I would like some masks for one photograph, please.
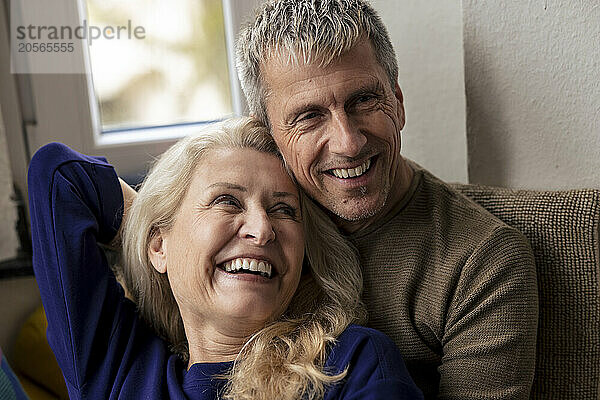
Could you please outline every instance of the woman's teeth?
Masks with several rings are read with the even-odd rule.
[[[241,271],[245,272],[249,272],[257,274],[267,278],[270,278],[272,274],[272,265],[265,261],[248,258],[238,258],[233,260],[228,261],[223,264],[223,268],[226,272],[233,273],[237,273]]]
[[[358,167],[346,169],[335,169],[331,170],[333,175],[337,177],[342,179],[358,177],[365,173],[369,168],[371,164],[371,159],[369,159]]]

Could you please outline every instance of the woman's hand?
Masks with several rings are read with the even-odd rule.
[[[115,249],[119,248],[121,244],[121,238],[124,225],[129,209],[132,203],[137,196],[137,192],[123,180],[119,177],[119,182],[122,190],[123,196],[123,215],[121,225],[117,234],[109,246]]]
[[[130,207],[133,201],[136,197],[137,196],[137,192],[130,186],[124,181],[120,178],[119,177],[119,181],[123,193],[124,207],[123,220],[125,220],[125,218]]]

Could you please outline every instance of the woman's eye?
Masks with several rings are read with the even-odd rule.
[[[214,205],[220,205],[236,207],[240,207],[240,203],[239,202],[235,197],[228,195],[221,195],[214,199],[212,203]]]
[[[283,204],[279,204],[272,208],[270,212],[279,214],[295,219],[297,215],[297,212],[295,208],[291,206]]]
[[[315,112],[308,112],[299,116],[299,117],[297,120],[297,121],[302,122],[304,122],[312,120],[318,117],[319,115],[319,113]]]

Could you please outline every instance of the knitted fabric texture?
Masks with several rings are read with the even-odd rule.
[[[416,165],[412,164],[415,174],[409,193],[387,216],[350,237],[360,253],[364,280],[363,298],[369,312],[369,325],[387,333],[398,345],[413,379],[428,399],[528,399],[533,380],[537,325],[538,301],[535,265],[530,246],[522,234],[503,223],[478,205]]]
[[[511,190],[470,185],[456,185],[455,188],[474,200],[500,219],[525,234],[532,246],[536,260],[539,289],[540,308],[535,379],[531,399],[566,399],[595,400],[600,399],[600,269],[599,250],[600,190],[580,190],[559,192]]]

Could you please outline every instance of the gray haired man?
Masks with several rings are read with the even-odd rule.
[[[364,299],[369,312],[369,325],[390,335],[400,348],[413,378],[427,398],[462,399],[528,399],[534,373],[537,320],[537,289],[534,263],[530,248],[521,234],[505,225],[423,169],[400,155],[402,129],[406,121],[395,54],[384,25],[371,6],[362,0],[273,0],[263,4],[252,22],[242,30],[238,43],[238,72],[252,113],[268,125],[287,163],[304,190],[323,207],[360,251],[364,278]]]

